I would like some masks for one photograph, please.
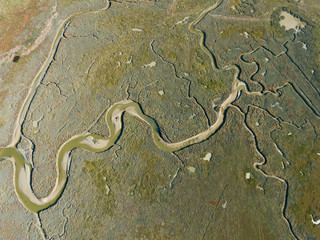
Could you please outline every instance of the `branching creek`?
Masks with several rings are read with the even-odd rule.
[[[304,95],[292,82],[288,82],[274,91],[265,90],[263,86],[261,91],[254,92],[250,91],[246,83],[240,80],[239,76],[241,71],[240,67],[236,65],[229,65],[219,68],[216,59],[213,53],[209,50],[205,44],[205,33],[195,27],[208,13],[219,7],[223,0],[219,0],[217,3],[202,12],[189,26],[189,31],[200,36],[199,43],[201,49],[209,58],[213,71],[234,71],[234,76],[230,94],[220,106],[217,116],[216,122],[209,126],[206,130],[179,142],[172,143],[166,140],[160,132],[160,128],[155,120],[149,116],[145,115],[139,103],[129,99],[118,102],[111,105],[104,115],[106,124],[109,130],[109,136],[107,137],[85,132],[74,136],[61,145],[56,158],[56,165],[57,177],[55,185],[51,193],[46,197],[39,199],[32,190],[31,182],[33,165],[27,161],[17,147],[20,142],[23,135],[23,125],[33,100],[41,83],[54,59],[60,43],[69,24],[75,17],[86,14],[98,13],[107,10],[110,6],[110,2],[107,0],[107,6],[98,10],[92,10],[78,13],[66,19],[60,27],[52,44],[50,51],[46,60],[33,80],[27,96],[24,101],[17,117],[14,133],[10,144],[6,147],[0,148],[0,160],[8,159],[12,161],[14,169],[14,184],[15,190],[20,202],[28,209],[33,212],[38,216],[39,224],[45,238],[45,234],[40,220],[39,213],[55,204],[63,193],[69,174],[69,168],[71,160],[70,154],[75,149],[80,148],[92,152],[101,152],[106,151],[116,144],[117,140],[121,137],[123,126],[123,115],[125,112],[134,116],[141,120],[150,126],[154,142],[159,148],[174,153],[187,147],[204,141],[217,132],[222,126],[225,120],[226,115],[226,111],[229,107],[233,107],[239,110],[244,117],[243,124],[245,128],[252,136],[257,153],[263,161],[254,163],[254,168],[267,178],[273,178],[284,184],[285,188],[283,195],[282,215],[292,235],[295,239],[299,239],[294,232],[290,223],[285,213],[287,204],[288,186],[287,181],[275,175],[270,175],[263,171],[260,167],[266,163],[266,158],[261,151],[258,145],[258,141],[256,135],[247,123],[247,116],[249,109],[245,112],[232,103],[239,98],[242,93],[249,95],[263,96],[267,94],[272,94],[279,97],[282,93],[278,90],[284,87],[292,87],[294,90],[314,113],[318,117],[318,113],[311,102]],[[252,52],[241,54],[240,59],[247,64],[254,64],[259,68],[256,62],[246,62],[243,58],[244,55],[249,55],[258,49],[254,49]],[[278,55],[271,53],[275,56],[287,53],[286,41],[283,45],[286,50]]]

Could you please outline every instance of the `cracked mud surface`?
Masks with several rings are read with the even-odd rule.
[[[73,136],[87,131],[104,136],[110,136],[103,116],[111,105],[122,100],[129,99],[139,103],[145,114],[156,120],[163,138],[169,142],[177,142],[204,131],[218,120],[221,104],[230,96],[235,70],[220,70],[233,65],[239,70],[238,79],[247,86],[224,113],[224,120],[219,130],[203,142],[172,152],[160,149],[154,141],[149,126],[128,113],[124,114],[122,135],[111,149],[101,153],[92,153],[79,148],[72,151],[67,185],[57,203],[36,215],[19,203],[12,180],[15,171],[7,159],[0,160],[0,238],[9,239],[276,239],[317,239],[320,235],[320,227],[311,221],[320,219],[319,191],[320,129],[320,50],[319,3],[313,0],[297,1],[252,1],[224,0],[215,5],[216,1],[164,0],[111,1],[107,10],[105,1],[49,1],[45,7],[30,0],[28,4],[17,5],[15,1],[4,7],[0,16],[6,17],[11,12],[24,24],[2,36],[0,58],[0,148],[14,144],[18,135],[16,146],[32,166],[32,190],[38,198],[47,197],[56,183],[56,156],[61,145]],[[278,24],[282,10],[292,14],[308,24],[299,31],[285,29]],[[10,18],[0,18],[1,32],[14,26]],[[36,5],[40,11],[31,12]],[[202,14],[212,6],[217,7]],[[208,152],[211,157],[205,161]]]

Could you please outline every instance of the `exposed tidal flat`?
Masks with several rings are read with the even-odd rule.
[[[30,235],[37,234],[37,224],[43,231],[42,237],[74,239],[80,236],[96,236],[101,239],[107,233],[114,238],[147,238],[158,239],[171,238],[178,239],[187,236],[222,239],[227,236],[247,239],[253,236],[288,239],[316,235],[318,230],[307,226],[312,223],[310,215],[317,217],[317,205],[305,208],[309,203],[300,204],[297,192],[302,191],[300,175],[305,183],[306,194],[312,199],[317,191],[309,184],[315,176],[309,167],[316,168],[318,133],[319,126],[317,84],[295,57],[298,52],[295,48],[302,35],[276,26],[261,32],[260,26],[251,32],[250,25],[239,22],[237,27],[221,24],[224,20],[212,19],[220,24],[209,30],[208,13],[230,14],[234,10],[224,1],[218,3],[165,1],[154,4],[150,1],[138,1],[137,3],[113,2],[107,11],[97,11],[93,14],[80,14],[63,23],[44,64],[34,82],[19,112],[11,144],[2,150],[3,157],[11,158],[15,166],[15,187],[22,203],[37,214],[39,222],[28,225]],[[311,136],[304,141],[313,143],[306,147],[300,147],[303,136]],[[298,147],[294,158],[288,157],[293,150],[290,144]],[[73,233],[69,229],[78,227],[83,226],[79,233]],[[246,12],[244,8],[236,5],[235,10]],[[205,161],[208,151],[212,154],[209,161]],[[306,163],[298,158],[307,154]],[[168,15],[159,9],[168,9]],[[278,32],[270,38],[275,28]],[[305,38],[301,41],[311,45]],[[269,26],[263,19],[263,26]],[[234,39],[226,42],[223,38]],[[298,228],[300,221],[305,224]],[[16,64],[25,64],[19,60]],[[316,70],[318,66],[309,66]]]

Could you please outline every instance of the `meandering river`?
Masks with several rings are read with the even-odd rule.
[[[69,173],[69,168],[71,159],[70,155],[72,151],[78,148],[84,149],[91,152],[102,152],[111,148],[121,136],[123,124],[123,115],[125,112],[134,116],[140,119],[150,126],[154,142],[160,148],[166,151],[174,152],[207,139],[217,131],[223,123],[225,118],[225,112],[232,103],[240,97],[242,91],[246,91],[249,94],[262,94],[259,92],[255,93],[249,92],[245,83],[239,80],[239,68],[234,65],[226,66],[220,69],[218,67],[214,56],[207,48],[204,43],[204,33],[200,30],[194,28],[209,12],[215,9],[221,4],[222,0],[202,12],[189,26],[189,30],[194,33],[200,35],[200,39],[199,43],[202,50],[206,53],[210,60],[213,70],[218,71],[234,71],[234,76],[230,94],[220,106],[216,122],[204,131],[181,141],[173,143],[167,141],[161,136],[157,122],[152,118],[144,114],[140,104],[131,100],[126,100],[115,103],[108,110],[105,115],[106,126],[109,130],[109,137],[88,133],[89,132],[78,134],[62,144],[57,154],[56,163],[57,178],[54,188],[48,196],[40,199],[34,194],[31,184],[32,172],[32,166],[24,157],[17,147],[22,137],[22,127],[37,89],[51,63],[54,59],[58,47],[65,30],[72,19],[80,15],[91,13],[96,13],[109,9],[110,3],[103,9],[83,12],[74,15],[66,19],[61,26],[54,40],[49,54],[47,59],[38,72],[33,81],[28,94],[21,108],[17,117],[15,128],[11,143],[6,147],[0,149],[0,160],[8,159],[12,161],[14,168],[14,185],[18,198],[26,208],[36,213],[48,208],[57,202],[65,187]]]

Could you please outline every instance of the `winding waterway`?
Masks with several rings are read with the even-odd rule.
[[[91,152],[102,152],[107,150],[113,146],[119,138],[121,134],[123,125],[122,116],[126,112],[142,120],[150,126],[154,141],[158,147],[164,150],[174,152],[189,146],[203,141],[215,133],[224,122],[225,112],[232,102],[239,97],[242,90],[247,90],[246,85],[238,79],[239,69],[235,66],[228,66],[221,70],[216,67],[215,60],[213,56],[204,45],[204,37],[203,32],[195,29],[194,27],[206,14],[220,5],[221,1],[217,3],[201,13],[199,17],[190,24],[189,29],[193,32],[201,35],[200,45],[202,49],[210,58],[212,66],[215,70],[220,71],[235,69],[235,73],[232,87],[230,95],[221,105],[216,122],[206,130],[194,136],[188,138],[179,142],[171,143],[164,140],[160,134],[159,127],[155,120],[144,114],[142,109],[139,103],[129,100],[121,101],[114,104],[109,108],[105,115],[106,124],[109,129],[109,137],[104,137],[96,134],[84,133],[74,136],[63,144],[59,149],[56,160],[57,177],[55,185],[50,194],[46,197],[39,199],[34,193],[31,186],[32,166],[24,157],[17,147],[21,139],[22,133],[22,126],[38,87],[44,76],[45,72],[55,57],[56,51],[66,28],[72,19],[80,15],[88,13],[95,13],[103,11],[109,8],[110,4],[108,1],[107,7],[100,10],[96,10],[88,11],[76,14],[65,20],[61,26],[53,42],[48,58],[39,71],[34,79],[27,96],[23,103],[18,115],[13,136],[11,143],[7,147],[0,149],[0,159],[8,159],[12,161],[14,168],[14,184],[16,192],[20,200],[25,207],[33,212],[37,213],[53,205],[60,197],[66,185],[69,172],[70,158],[71,151],[77,148],[84,149]]]
[[[246,84],[239,79],[240,68],[235,65],[231,65],[220,68],[217,65],[215,57],[205,45],[205,33],[195,27],[209,12],[217,8],[223,2],[220,0],[217,3],[202,12],[188,27],[191,32],[199,35],[200,39],[199,43],[202,50],[209,58],[211,63],[212,69],[216,71],[234,71],[233,81],[230,94],[220,106],[216,122],[210,126],[204,131],[181,141],[172,143],[167,141],[161,136],[157,122],[152,118],[144,114],[142,108],[139,103],[132,100],[126,100],[115,103],[108,110],[105,115],[105,121],[109,131],[109,136],[107,137],[86,132],[74,136],[64,143],[62,145],[58,151],[56,159],[56,164],[57,178],[54,188],[48,196],[40,199],[34,194],[31,184],[32,171],[33,167],[24,157],[19,151],[17,147],[21,140],[22,134],[22,126],[38,87],[52,61],[53,61],[58,47],[65,30],[72,19],[80,15],[90,13],[97,13],[108,9],[110,5],[109,0],[106,7],[102,9],[83,12],[74,15],[65,20],[61,26],[53,42],[48,58],[40,69],[33,81],[28,94],[20,110],[16,121],[15,130],[10,144],[6,147],[0,149],[0,160],[8,159],[12,161],[14,168],[14,185],[17,196],[23,205],[28,209],[36,213],[48,208],[56,203],[65,188],[69,173],[69,168],[71,159],[70,155],[73,150],[80,148],[92,152],[102,152],[111,148],[121,136],[123,127],[123,115],[125,112],[134,116],[143,121],[150,126],[154,142],[160,148],[166,151],[175,152],[194,144],[199,143],[207,139],[215,133],[222,125],[225,119],[225,115],[226,111],[234,101],[238,99],[243,91],[250,95],[263,95],[263,92],[250,92]],[[281,181],[285,181],[277,177],[268,175],[263,172],[266,177],[273,177]],[[256,169],[265,163],[255,163]]]

